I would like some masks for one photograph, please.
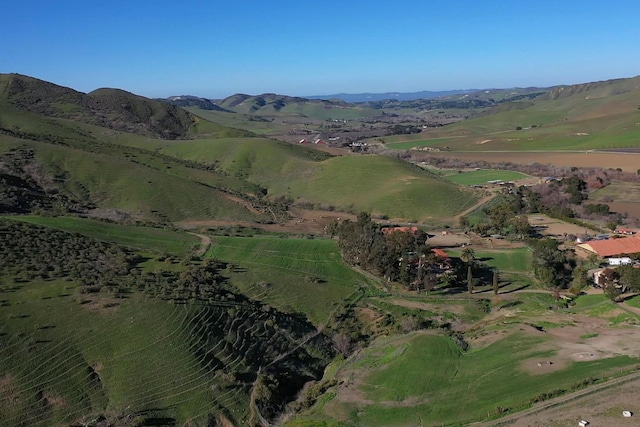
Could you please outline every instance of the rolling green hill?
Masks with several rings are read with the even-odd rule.
[[[297,146],[256,139],[234,140],[221,139],[213,141],[200,140],[171,145],[161,149],[163,153],[189,160],[208,161],[216,160],[221,168],[231,174],[265,186],[271,195],[287,195],[299,202],[333,205],[339,209],[364,210],[391,217],[420,220],[449,218],[474,204],[477,198],[475,194],[425,171],[398,160],[382,156],[360,156],[330,157],[323,153],[306,148],[302,150]]]
[[[409,148],[405,143],[412,140],[412,147],[429,146],[459,151],[487,151],[496,150],[507,151],[530,150],[581,150],[638,147],[640,139],[640,129],[637,125],[640,115],[640,77],[621,79],[552,88],[549,92],[532,100],[519,101],[501,104],[485,111],[476,117],[441,128],[428,130],[417,136],[388,138],[390,148]]]
[[[117,89],[99,89],[88,94],[75,91],[71,89],[33,78],[16,74],[0,75],[0,100],[20,110],[27,111],[50,117],[66,118],[76,121],[128,132],[154,135],[158,137],[172,139],[186,137],[194,123],[194,119],[189,113],[172,105],[148,99]]]
[[[368,107],[363,107],[337,100],[330,100],[310,99],[273,94],[265,94],[254,96],[243,94],[235,94],[220,101],[219,106],[237,113],[260,115],[268,116],[281,114],[298,115],[314,119],[325,120],[329,118],[336,119],[356,119],[366,117],[373,117],[383,114],[380,110]]]

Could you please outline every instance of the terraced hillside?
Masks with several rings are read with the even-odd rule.
[[[138,267],[139,255],[116,246],[77,235],[14,221],[0,221],[0,232],[5,238],[0,240],[2,311],[0,374],[0,424],[8,426],[72,425],[102,421],[112,423],[125,419],[144,425],[202,425],[214,421],[253,426],[261,417],[270,418],[277,414],[307,381],[318,378],[333,354],[326,337],[300,316],[287,314],[233,291],[223,275],[224,264],[209,261],[201,264],[183,264],[178,272],[167,269],[145,272]]]

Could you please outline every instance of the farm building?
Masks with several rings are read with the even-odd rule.
[[[627,257],[611,257],[613,258],[608,258],[608,264],[611,266],[630,265],[633,263],[632,262],[631,258]]]
[[[436,257],[436,265],[438,269],[445,271],[450,269],[452,265],[451,264],[451,259],[446,252],[441,249],[437,248],[432,248],[431,250]]]
[[[628,235],[633,235],[637,234],[637,230],[626,228],[616,228],[614,232],[617,234]]]
[[[634,237],[628,237],[624,238],[604,240],[595,240],[575,246],[582,251],[584,255],[596,254],[601,257],[611,257],[631,254],[640,253],[640,238]]]

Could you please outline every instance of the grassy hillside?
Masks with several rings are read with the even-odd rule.
[[[553,351],[539,348],[542,339],[521,334],[511,335],[479,350],[463,353],[449,337],[418,334],[404,337],[381,338],[358,357],[349,361],[341,369],[340,378],[351,378],[350,398],[346,387],[340,388],[327,399],[322,409],[323,413],[347,425],[366,425],[370,426],[464,424],[498,415],[501,411],[526,407],[533,396],[579,382],[591,375],[598,375],[634,361],[627,357],[618,357],[595,362],[575,362],[563,370],[541,375],[528,375],[520,368],[523,358],[549,358]],[[289,425],[305,425],[293,422]]]
[[[323,120],[330,119],[348,120],[379,116],[383,112],[377,109],[348,104],[339,100],[331,100],[309,99],[273,94],[265,94],[253,96],[242,94],[236,94],[221,100],[218,104],[224,108],[242,114],[251,114],[263,116],[284,115],[302,116],[307,118]]]
[[[632,79],[623,79],[554,88],[546,95],[530,100],[502,104],[486,111],[479,116],[441,128],[424,132],[418,137],[396,137],[388,139],[391,147],[402,149],[424,146],[448,147],[453,150],[476,151],[505,150],[586,150],[602,148],[621,148],[638,146],[640,129],[637,125],[640,112],[637,107],[640,102],[640,76]]]
[[[40,80],[16,74],[1,75],[0,82],[0,102],[22,110],[46,116],[71,119],[76,121],[128,132],[148,134],[163,138],[173,139],[185,137],[194,123],[194,118],[187,112],[170,104],[148,99],[117,89],[100,89],[87,94]]]
[[[254,424],[258,412],[268,418],[285,402],[291,399],[304,383],[319,376],[333,354],[326,338],[301,316],[284,313],[248,298],[229,286],[223,262],[181,263],[178,271],[169,270],[145,272],[136,263],[141,259],[130,251],[85,237],[15,221],[0,221],[0,233],[7,238],[0,240],[0,283],[2,322],[0,340],[0,424],[10,426],[76,425],[95,419],[116,420],[126,418],[140,425],[204,425],[210,418],[235,424]],[[63,223],[91,234],[101,232],[82,223],[59,219]],[[135,240],[149,246],[148,232],[139,232]],[[126,240],[116,228],[115,240]],[[262,393],[260,386],[269,387],[270,393]],[[158,250],[167,242],[159,238]]]
[[[365,210],[393,217],[409,219],[447,218],[473,205],[476,199],[474,194],[422,170],[395,159],[382,156],[355,156],[331,158],[323,153],[289,144],[277,143],[256,139],[240,140],[197,140],[166,146],[160,150],[166,154],[191,160],[204,162],[216,160],[221,168],[234,176],[239,176],[268,187],[270,195],[288,195],[299,201],[335,206],[341,209]]]
[[[11,219],[49,227],[73,233],[79,233],[92,238],[140,250],[156,252],[163,252],[185,256],[192,252],[198,246],[200,241],[197,237],[187,233],[148,227],[130,226],[84,218],[63,217],[16,216]]]
[[[99,207],[121,210],[135,216],[174,221],[185,219],[225,218],[232,219],[243,218],[249,220],[256,219],[256,215],[227,197],[220,191],[185,177],[171,174],[133,162],[125,158],[120,158],[103,154],[93,153],[89,156],[83,151],[46,144],[34,144],[36,157],[53,175],[65,177],[63,187],[72,194],[91,200]]]
[[[239,271],[232,275],[232,283],[247,295],[262,300],[283,311],[304,313],[310,320],[319,325],[324,324],[339,304],[367,285],[368,281],[365,277],[355,272],[344,263],[334,241],[272,238],[248,238],[215,236],[207,256],[229,262],[239,266]],[[242,270],[248,267],[247,271]]]

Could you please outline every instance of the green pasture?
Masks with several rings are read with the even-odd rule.
[[[501,272],[510,272],[523,273],[530,272],[532,268],[531,259],[532,261],[532,254],[530,249],[526,247],[521,248],[488,250],[480,250],[474,251],[476,259],[483,262],[489,267],[498,269]],[[447,253],[452,256],[459,257],[462,250],[454,249],[447,249]]]
[[[185,256],[198,247],[200,242],[199,238],[188,233],[157,228],[123,225],[85,218],[69,217],[47,217],[31,216],[14,216],[9,218],[16,220],[49,227],[69,232],[79,233],[100,240],[105,241],[132,248],[155,252],[163,252]]]
[[[640,184],[636,183],[616,181],[612,181],[610,184],[589,194],[589,199],[597,202],[602,203],[606,200],[611,201],[622,201],[630,203],[640,203]],[[640,155],[638,158],[638,165],[640,169]]]
[[[434,138],[432,139],[423,139],[411,141],[399,142],[391,143],[387,142],[386,146],[393,149],[406,150],[418,147],[423,147],[435,145],[446,145],[450,138]],[[385,138],[386,140],[390,138]]]
[[[443,175],[449,180],[457,184],[464,185],[485,185],[489,181],[497,180],[506,181],[515,181],[527,177],[527,175],[519,172],[514,171],[502,170],[488,169],[484,170],[457,172]]]
[[[244,293],[252,297],[266,302],[283,311],[305,313],[311,321],[317,324],[323,324],[340,303],[357,292],[359,288],[369,285],[368,279],[348,267],[343,261],[334,241],[324,240],[291,239],[268,237],[236,237],[214,236],[212,246],[206,255],[233,264],[229,272],[233,283]]]
[[[340,400],[340,390],[337,397],[324,406],[324,415],[350,425],[363,425],[372,426],[464,424],[485,419],[501,410],[509,412],[527,407],[531,399],[540,394],[559,389],[568,389],[585,379],[606,377],[638,363],[640,360],[623,356],[591,362],[575,362],[562,370],[547,374],[530,375],[521,365],[526,360],[540,358],[548,359],[553,357],[553,351],[541,349],[545,339],[519,334],[513,334],[483,348],[464,353],[446,336],[416,334],[409,337],[381,338],[342,368],[343,375],[353,375],[356,379],[356,387],[367,403],[356,403]]]
[[[188,421],[205,423],[208,412],[217,407],[225,407],[240,414],[247,409],[247,391],[236,388],[213,392],[211,387],[216,381],[215,376],[200,364],[190,346],[190,337],[195,331],[188,321],[189,307],[136,296],[114,301],[80,294],[71,281],[53,281],[9,284],[5,281],[0,288],[3,301],[0,311],[1,324],[0,375],[6,385],[0,391],[4,403],[0,409],[0,425],[73,425],[102,413],[113,416],[148,411],[160,418],[173,416],[180,426]],[[233,361],[227,361],[232,369]]]

